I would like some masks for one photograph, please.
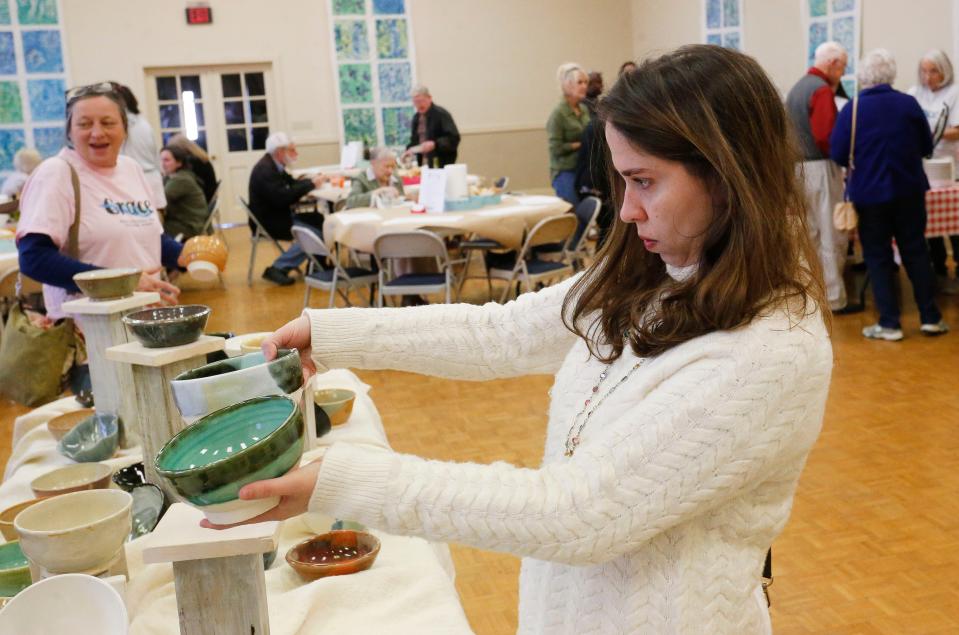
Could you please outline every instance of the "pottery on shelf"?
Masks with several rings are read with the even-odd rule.
[[[103,489],[109,487],[110,477],[113,471],[108,465],[101,463],[83,463],[55,469],[34,479],[29,485],[38,498],[46,498],[84,490]]]
[[[0,633],[33,635],[38,634],[68,633],[72,635],[126,635],[128,631],[128,615],[123,599],[110,584],[96,577],[78,574],[66,574],[44,579],[28,587],[11,600],[0,612]]]
[[[135,487],[129,492],[132,497],[132,527],[130,535],[131,540],[138,538],[153,531],[163,514],[164,510],[164,496],[162,490],[154,484],[146,483]]]
[[[112,480],[120,489],[129,492],[138,486],[148,483],[147,479],[144,464],[143,462],[138,462],[118,469],[113,473]]]
[[[210,521],[217,524],[231,524],[252,518],[279,504],[279,498],[242,501],[238,499],[238,489],[251,482],[281,476],[297,464],[303,451],[303,418],[295,402],[284,396],[267,396],[252,399],[215,411],[182,430],[165,444],[155,458],[156,471],[168,481],[187,502],[201,509]]]
[[[84,408],[79,410],[71,411],[53,418],[47,422],[47,427],[49,431],[55,439],[59,440],[79,423],[88,417],[92,416],[96,412],[91,408]]]
[[[211,311],[209,307],[202,305],[183,305],[178,306],[154,308],[136,311],[122,317],[123,322],[131,333],[145,348],[161,348],[185,345],[196,341],[202,333]]]
[[[65,456],[77,462],[94,462],[109,459],[115,454],[119,443],[119,432],[121,423],[117,416],[109,413],[94,413],[78,423],[58,441],[58,451]]]
[[[351,415],[355,401],[356,393],[352,390],[336,388],[320,388],[313,391],[314,414],[317,438],[329,432],[331,428],[346,423]]]
[[[14,527],[14,520],[17,515],[24,510],[43,500],[40,498],[36,498],[18,503],[0,511],[0,534],[8,541],[16,540],[18,535]]]
[[[92,300],[100,301],[117,299],[132,296],[140,279],[141,270],[133,268],[112,268],[110,269],[98,269],[79,273],[73,276],[73,280],[84,295]]]
[[[131,531],[131,514],[132,498],[130,494],[119,490],[104,490],[82,491],[49,498],[20,513],[14,520],[24,554],[34,563],[50,574],[84,572],[103,572],[114,561]]]
[[[217,236],[198,235],[190,238],[184,243],[180,258],[186,265],[187,269],[194,278],[201,281],[209,281],[215,279],[219,273],[225,270],[228,253],[225,243]]]
[[[349,574],[369,569],[375,560],[380,550],[380,540],[368,532],[346,530],[329,532],[300,542],[287,552],[286,559],[292,568],[305,580],[314,580],[322,577]]]
[[[182,416],[189,421],[244,400],[267,395],[289,395],[300,389],[303,383],[301,362],[298,351],[290,349],[280,349],[275,359],[267,363],[262,352],[256,352],[205,365],[180,374],[170,382],[173,398]]]
[[[29,568],[29,562],[23,553],[18,539],[0,545],[0,598],[11,598],[31,584],[31,576]]]

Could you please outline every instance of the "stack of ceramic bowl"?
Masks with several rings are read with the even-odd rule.
[[[251,519],[275,507],[280,499],[239,500],[238,493],[243,486],[252,482],[281,476],[298,464],[304,447],[303,419],[297,404],[287,397],[275,395],[255,398],[213,412],[181,431],[166,443],[157,455],[155,463],[156,470],[188,503],[201,509],[209,521],[218,524],[230,524]]]
[[[170,383],[174,401],[185,421],[192,422],[198,418],[246,399],[269,395],[288,395],[298,402],[303,382],[301,361],[297,350],[280,349],[275,359],[267,363],[262,352],[256,352],[208,364],[180,374]]]
[[[42,501],[19,513],[14,521],[23,552],[44,576],[66,573],[82,573],[97,575],[107,571],[121,559],[123,546],[131,531],[131,495],[125,492],[111,489],[100,489],[59,495]]]

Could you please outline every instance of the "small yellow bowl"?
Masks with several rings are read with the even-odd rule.
[[[240,348],[243,353],[260,352],[263,341],[269,336],[262,334],[251,336],[240,341]]]

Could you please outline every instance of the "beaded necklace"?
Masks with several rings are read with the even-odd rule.
[[[565,444],[565,457],[571,457],[580,443],[580,437],[591,416],[616,389],[628,380],[636,370],[643,366],[644,358],[632,366],[622,378],[605,393],[592,409],[587,411],[592,402],[593,398],[598,392],[600,387],[608,376],[612,364],[607,365],[600,374],[597,383],[592,387],[589,397],[585,400],[583,408],[574,418],[568,432]],[[577,422],[581,420],[577,429]]]

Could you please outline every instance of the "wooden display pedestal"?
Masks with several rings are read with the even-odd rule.
[[[138,414],[138,431],[143,448],[144,465],[148,482],[156,483],[163,489],[168,501],[175,501],[180,499],[171,486],[156,474],[154,460],[157,453],[169,439],[186,426],[173,400],[170,381],[179,374],[205,364],[207,353],[223,350],[225,340],[220,337],[202,335],[195,343],[166,348],[147,348],[138,342],[131,342],[110,347],[106,352],[106,358],[116,364],[132,370],[124,391],[133,397]]]
[[[182,503],[177,503],[171,506],[149,539],[149,544],[142,553],[145,564],[172,562],[173,568],[181,635],[231,635],[244,634],[269,635],[269,624],[263,554],[277,549],[280,526],[279,521],[240,526],[224,530],[205,529],[198,525],[203,516],[200,510]]]
[[[117,415],[123,423],[120,432],[120,446],[125,448],[137,445],[140,441],[136,434],[139,428],[137,408],[133,393],[123,389],[132,385],[131,371],[127,365],[110,361],[105,355],[107,348],[127,342],[131,339],[121,319],[123,315],[161,301],[157,292],[136,292],[130,297],[107,301],[93,301],[87,298],[66,302],[61,306],[64,313],[74,316],[84,334],[96,411]]]

